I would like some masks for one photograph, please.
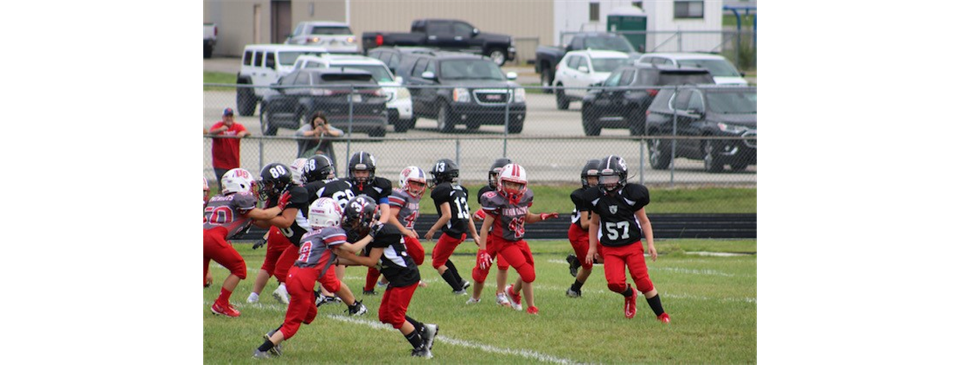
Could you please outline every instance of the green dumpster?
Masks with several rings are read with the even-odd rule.
[[[623,35],[627,40],[631,42],[635,49],[640,52],[644,52],[646,48],[647,15],[640,9],[636,7],[631,6],[627,7],[622,7],[614,9],[607,15],[607,32],[629,32]]]

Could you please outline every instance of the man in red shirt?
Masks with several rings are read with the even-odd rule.
[[[240,138],[250,135],[244,126],[234,121],[234,112],[232,108],[226,108],[223,112],[222,120],[214,124],[208,132],[209,135],[218,136],[228,136],[237,138],[213,138],[212,143],[212,164],[214,168],[218,183],[227,170],[240,167],[239,159],[240,155]]]

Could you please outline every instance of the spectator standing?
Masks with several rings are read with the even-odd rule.
[[[212,143],[212,157],[213,165],[217,180],[219,185],[223,175],[229,170],[240,167],[240,138],[250,135],[246,128],[241,124],[235,122],[234,117],[234,110],[231,108],[225,108],[223,112],[222,119],[213,125],[207,133],[212,136],[229,137],[227,138],[213,138]]]
[[[317,153],[329,156],[332,162],[336,160],[332,146],[332,139],[327,137],[339,137],[343,135],[343,131],[330,125],[325,115],[322,112],[318,111],[310,116],[311,123],[303,126],[295,132],[295,136],[300,137],[312,137],[310,138],[297,141],[298,147],[297,158],[309,158]],[[334,170],[336,174],[336,168]]]

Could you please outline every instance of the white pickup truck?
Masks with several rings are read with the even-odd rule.
[[[217,40],[217,35],[218,31],[216,23],[204,23],[204,58],[209,58],[212,56],[213,50]]]

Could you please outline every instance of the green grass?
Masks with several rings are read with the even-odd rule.
[[[755,188],[714,188],[682,189],[650,188],[651,202],[647,207],[647,214],[686,213],[757,213],[757,192]],[[557,212],[564,214],[571,212],[574,207],[568,195],[580,185],[537,185],[530,188],[536,193],[532,212]],[[428,191],[420,202],[420,214],[438,214]],[[472,212],[479,208],[476,198],[476,193],[482,185],[465,185],[470,193],[469,202]],[[211,187],[211,195],[217,194],[217,189],[215,182]]]
[[[667,240],[656,243],[661,254],[657,262],[647,261],[651,277],[673,322],[670,326],[657,322],[645,302],[639,300],[637,318],[624,319],[622,297],[608,290],[600,266],[587,281],[581,299],[566,298],[564,292],[572,282],[564,257],[572,251],[567,241],[532,241],[530,245],[535,257],[537,273],[534,289],[539,315],[535,316],[494,305],[494,273],[489,276],[480,304],[467,306],[465,296],[455,296],[429,265],[429,255],[434,243],[423,241],[428,254],[427,263],[420,268],[422,278],[430,286],[418,289],[407,312],[414,319],[440,325],[439,337],[434,346],[434,364],[527,364],[545,362],[522,354],[539,354],[542,358],[580,363],[729,364],[756,364],[757,332],[757,256],[717,257],[686,255],[685,251],[709,249],[756,252],[756,241]],[[422,364],[424,360],[409,357],[410,347],[397,330],[378,324],[377,315],[381,297],[377,296],[360,296],[370,311],[362,317],[343,317],[344,306],[322,306],[314,323],[302,326],[296,336],[284,343],[283,363],[359,363]],[[214,316],[209,310],[228,271],[215,264],[211,265],[215,285],[203,291],[203,301],[204,363],[253,363],[252,352],[262,342],[261,335],[281,324],[286,308],[270,297],[276,282],[268,283],[259,304],[246,304],[246,299],[263,258],[264,250],[251,250],[248,244],[237,244],[237,248],[247,262],[249,277],[241,282],[230,300],[243,314],[237,319]],[[476,249],[475,245],[464,243],[452,258],[465,278],[469,277]],[[361,291],[366,269],[349,267],[344,281],[356,294]],[[513,350],[505,353],[480,350],[480,346]],[[517,278],[516,271],[509,270],[510,283]]]
[[[228,73],[218,72],[212,72],[204,71],[203,79],[203,83],[230,84],[236,84],[237,80],[236,75]],[[213,91],[233,91],[236,89],[234,87],[212,86],[204,86],[204,91],[212,90]]]

